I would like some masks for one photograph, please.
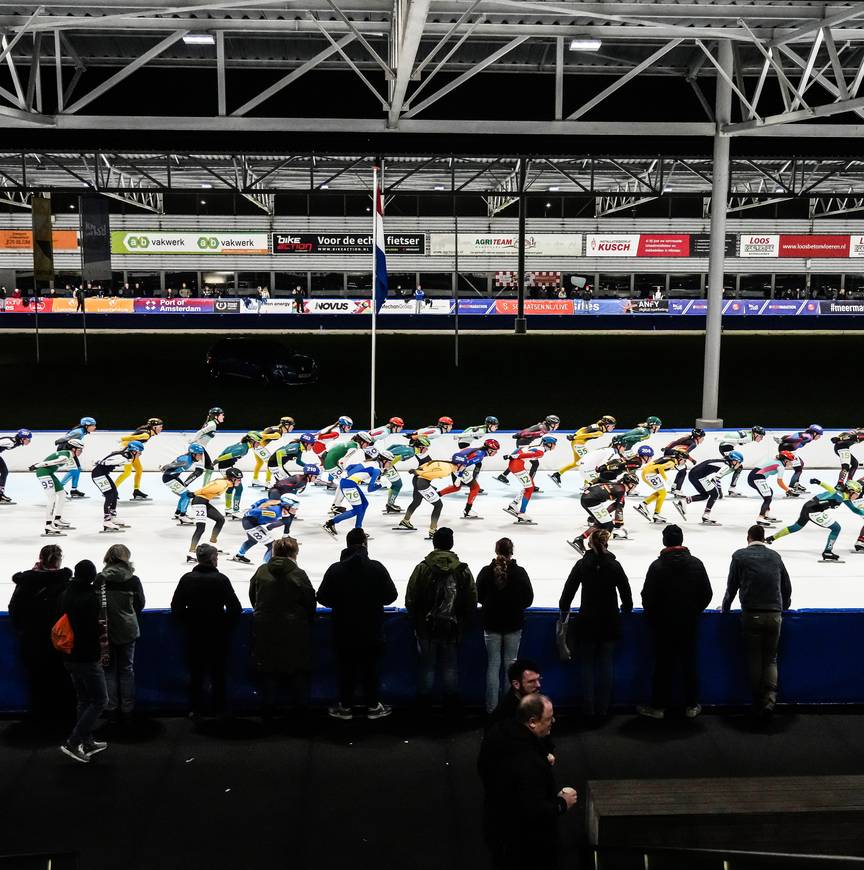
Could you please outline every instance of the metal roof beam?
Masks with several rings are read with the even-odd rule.
[[[388,115],[388,126],[393,127],[397,126],[403,107],[429,10],[430,0],[408,0],[408,8],[404,23],[401,28],[401,32],[394,34],[393,43],[396,54],[396,76],[393,84]]]

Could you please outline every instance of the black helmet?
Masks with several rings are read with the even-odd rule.
[[[225,474],[227,479],[232,480],[241,480],[243,477],[243,471],[233,467],[226,470]]]
[[[691,429],[691,437],[696,438],[704,437],[706,433],[704,429],[698,427]]]

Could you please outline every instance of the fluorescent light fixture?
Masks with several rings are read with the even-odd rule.
[[[212,188],[212,184],[205,182],[203,182],[200,186],[205,189],[210,189]]]
[[[446,188],[442,185],[434,185],[433,189],[436,191],[442,191]]]
[[[550,186],[546,189],[550,192],[556,192],[560,191],[560,187],[558,186]]]
[[[199,201],[201,205],[206,205],[206,200],[203,199]]]
[[[202,32],[189,32],[181,38],[183,42],[188,45],[215,45],[215,38],[212,33]]]
[[[323,184],[319,186],[321,190],[325,190],[329,189],[329,184]]]
[[[572,39],[569,47],[571,51],[598,51],[603,43],[599,38],[587,36],[580,36]]]

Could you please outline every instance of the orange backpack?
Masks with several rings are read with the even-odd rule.
[[[56,650],[67,655],[72,652],[75,638],[71,623],[67,614],[64,613],[51,629],[51,638],[52,644]]]

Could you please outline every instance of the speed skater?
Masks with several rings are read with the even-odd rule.
[[[562,475],[579,467],[583,458],[589,451],[588,444],[594,440],[612,432],[616,425],[616,419],[610,415],[603,415],[597,422],[583,427],[566,437],[570,443],[572,451],[572,461],[550,475],[553,482],[560,487]]]

